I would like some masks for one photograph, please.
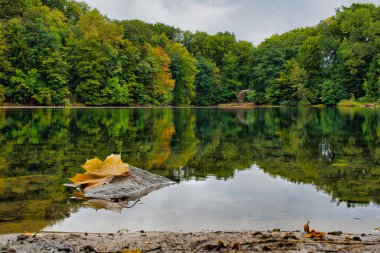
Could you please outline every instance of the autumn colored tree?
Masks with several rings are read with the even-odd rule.
[[[172,93],[175,81],[170,72],[170,67],[171,61],[169,55],[160,46],[154,47],[150,43],[145,43],[143,47],[140,48],[140,60],[137,64],[136,69],[136,81],[133,88],[133,97],[134,101],[140,104],[152,104],[157,105],[164,104],[170,104],[173,98]]]
[[[175,81],[172,77],[172,75],[170,72],[170,67],[171,61],[169,55],[160,47],[156,47],[154,48],[150,48],[153,58],[154,56],[156,70],[155,77],[153,81],[153,87],[152,91],[153,98],[156,98],[159,103],[168,104],[172,101],[172,92],[174,88]]]

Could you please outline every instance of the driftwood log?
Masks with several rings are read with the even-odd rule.
[[[144,196],[153,191],[160,189],[169,185],[174,184],[174,182],[164,177],[157,175],[151,173],[141,169],[135,167],[129,166],[129,168],[131,175],[127,177],[118,177],[114,179],[108,184],[102,185],[92,189],[85,191],[84,196],[88,198],[99,199],[112,200],[116,200],[120,199],[133,201],[138,199]]]

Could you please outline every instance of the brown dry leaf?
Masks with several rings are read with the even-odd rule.
[[[92,189],[100,185],[106,184],[111,182],[114,177],[115,176],[101,177],[88,173],[83,173],[85,174],[76,174],[73,178],[69,179],[77,186],[82,186],[82,185],[86,186],[84,190],[85,191]]]
[[[103,177],[100,177],[92,174],[86,173],[82,174],[77,174],[72,178],[70,179],[76,186],[88,184],[93,184],[99,182],[97,181]]]
[[[232,245],[232,249],[235,250],[239,250],[240,248],[240,244],[237,242],[236,242]]]
[[[125,174],[129,169],[129,165],[125,163],[123,163],[121,159],[121,155],[110,155],[112,156],[108,156],[104,162],[97,158],[89,160],[82,166],[89,173],[94,175],[103,177],[108,176],[121,176]]]

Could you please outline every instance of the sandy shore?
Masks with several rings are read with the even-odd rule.
[[[133,250],[141,250],[136,252],[208,252],[212,251],[227,252],[380,252],[380,235],[363,235],[341,234],[337,232],[332,234],[328,234],[323,238],[304,238],[305,233],[299,232],[275,231],[212,232],[184,233],[158,232],[149,232],[106,234],[60,233],[41,233],[30,235],[22,234],[4,235],[0,236],[0,252],[82,252],[133,252]]]

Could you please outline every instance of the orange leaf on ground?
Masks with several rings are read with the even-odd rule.
[[[305,235],[305,238],[322,238],[327,234],[325,233],[312,230],[311,232]]]
[[[125,250],[124,249],[122,253],[141,253],[142,252],[141,249],[136,249],[132,250],[126,249]]]

